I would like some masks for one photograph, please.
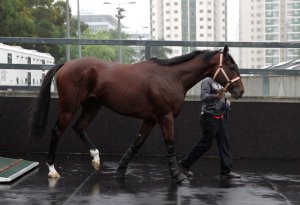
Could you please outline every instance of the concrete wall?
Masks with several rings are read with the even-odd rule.
[[[287,102],[283,103],[273,102],[248,102],[245,100],[232,102],[232,110],[230,114],[230,119],[229,128],[232,153],[234,157],[253,158],[300,159],[300,128],[299,124],[300,108],[300,103]],[[131,118],[119,115],[103,107],[89,127],[89,133],[102,154],[123,154],[134,140],[138,129],[141,124],[141,120]],[[28,109],[33,99],[29,94],[27,97],[0,97],[0,123],[1,127],[0,132],[0,152],[13,152],[22,153],[28,136],[27,131]],[[186,153],[189,149],[201,136],[201,129],[198,120],[201,106],[201,102],[197,101],[186,101],[183,105],[181,113],[175,121],[175,129],[177,153],[182,154]],[[157,125],[151,133],[140,153],[144,155],[165,155],[165,148],[159,127]],[[88,153],[85,147],[71,128],[68,128],[64,136],[60,141],[58,150],[59,152]],[[32,143],[31,148],[26,151],[37,152],[47,152],[49,144],[51,129],[56,119],[58,112],[58,102],[57,98],[53,98],[51,104],[51,109],[49,115],[49,124],[47,134],[39,143]],[[212,156],[217,156],[216,146],[206,154]]]

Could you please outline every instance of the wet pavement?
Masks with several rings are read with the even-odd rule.
[[[166,157],[136,157],[130,165],[126,179],[120,180],[115,177],[115,172],[120,156],[101,156],[102,171],[94,171],[91,165],[91,158],[87,155],[58,155],[56,159],[56,169],[61,174],[61,179],[47,179],[48,172],[45,162],[46,154],[34,154],[21,158],[40,162],[39,167],[11,183],[0,184],[0,205],[16,204],[33,205],[79,204],[116,205],[148,205],[159,204],[170,205],[174,204],[187,205],[191,204],[236,205],[248,204],[253,205],[279,205],[300,204],[300,160],[252,160],[234,159],[234,169],[243,176],[239,179],[219,180],[219,160],[215,158],[201,158],[192,169],[195,175],[191,180],[191,185],[179,186],[170,177]],[[1,154],[2,157],[20,157],[10,154]]]

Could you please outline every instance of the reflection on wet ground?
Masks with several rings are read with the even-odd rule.
[[[179,186],[170,177],[166,157],[136,157],[130,165],[127,177],[121,180],[115,177],[115,172],[120,156],[102,156],[102,169],[98,172],[93,170],[89,155],[58,155],[56,161],[57,170],[61,175],[61,179],[47,179],[47,168],[44,161],[46,156],[42,154],[25,156],[27,160],[40,161],[39,167],[14,182],[0,185],[0,204],[24,204],[28,205],[41,204],[94,204],[113,205],[117,204],[128,205],[164,204],[168,205],[175,204],[186,205],[190,204],[237,205],[245,204],[254,205],[271,205],[300,204],[300,160],[250,160],[234,159],[235,170],[242,175],[242,179],[220,180],[218,175],[219,169],[219,160],[214,158],[201,158],[192,169],[195,175],[191,180],[191,185]],[[6,157],[14,157],[7,154]]]

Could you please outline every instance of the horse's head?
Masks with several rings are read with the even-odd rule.
[[[241,98],[244,92],[244,88],[239,72],[238,67],[231,55],[229,53],[229,49],[227,45],[225,45],[223,50],[219,52],[219,59],[218,68],[214,71],[213,78],[225,88],[225,91],[229,91],[231,93],[231,97],[236,99]]]

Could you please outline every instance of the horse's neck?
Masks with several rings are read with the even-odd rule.
[[[178,68],[177,78],[181,81],[185,91],[186,92],[201,80],[208,74],[209,67],[204,63],[199,60],[196,61],[198,62],[189,62],[185,64],[184,64]]]

